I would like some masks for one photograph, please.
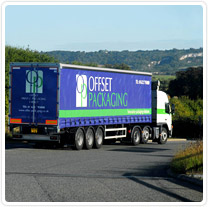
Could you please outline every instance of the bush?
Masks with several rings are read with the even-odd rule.
[[[5,117],[5,137],[7,138],[11,138],[12,136],[11,132],[9,131],[8,124],[8,119],[9,119],[7,115]]]
[[[195,100],[191,100],[186,97],[183,97],[179,98],[173,98],[169,101],[174,104],[175,104],[175,115],[173,115],[173,136],[176,137],[183,137],[198,138],[202,137],[203,133],[203,100],[201,99]]]

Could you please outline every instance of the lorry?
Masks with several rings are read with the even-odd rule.
[[[152,81],[152,75],[151,73],[128,70],[111,69],[98,67],[92,67],[68,64],[54,63],[24,63],[10,63],[10,70],[9,103],[9,124],[10,130],[14,139],[24,140],[36,142],[42,142],[46,141],[56,143],[60,145],[72,145],[75,149],[80,150],[84,147],[88,149],[101,147],[104,141],[112,141],[130,142],[134,145],[145,143],[150,139],[154,142],[161,144],[165,144],[167,140],[172,134],[172,115],[174,112],[174,106],[170,106],[169,100],[167,94],[159,90],[159,84]]]

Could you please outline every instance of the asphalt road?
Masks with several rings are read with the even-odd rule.
[[[169,142],[164,145],[159,145],[156,143],[149,143],[144,145],[134,146],[121,144],[105,145],[100,149],[76,151],[70,148],[58,149],[37,149],[28,144],[20,143],[6,143],[6,156],[5,197],[7,202],[183,202],[202,201],[203,197],[202,187],[198,186],[168,177],[167,171],[171,158],[176,151],[183,148],[188,142],[183,141],[177,142]]]

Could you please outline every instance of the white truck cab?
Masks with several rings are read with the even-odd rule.
[[[171,137],[172,135],[172,128],[173,130],[172,121],[172,115],[174,112],[174,106],[173,104],[171,108],[169,101],[168,96],[165,92],[159,90],[160,82],[158,82],[160,81],[154,82],[152,86],[152,121],[155,127],[154,128],[154,132],[153,141],[157,141],[157,142],[162,144],[166,142],[168,137]]]

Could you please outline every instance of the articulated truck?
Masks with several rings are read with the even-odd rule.
[[[135,145],[142,143],[147,143],[148,139],[163,145],[172,134],[172,115],[174,111],[174,106],[170,106],[169,100],[167,94],[159,90],[159,84],[152,82],[152,74],[144,72],[83,66],[57,63],[10,63],[10,70],[9,126],[14,139],[25,140],[35,142],[53,142],[62,145],[72,145],[75,149],[80,150],[84,147],[88,149],[95,148],[100,148],[105,141],[114,141],[129,142]]]

